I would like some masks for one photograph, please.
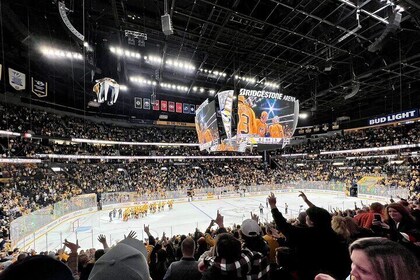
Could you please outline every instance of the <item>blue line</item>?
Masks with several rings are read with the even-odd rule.
[[[191,205],[204,214],[211,219],[212,219],[214,218],[210,216],[206,213],[191,202],[190,203]]]

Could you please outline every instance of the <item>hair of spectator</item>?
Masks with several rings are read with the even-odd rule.
[[[381,203],[377,202],[375,202],[371,204],[369,208],[370,208],[371,211],[375,213],[380,213],[380,215],[383,211],[384,207]]]
[[[420,279],[420,268],[417,260],[413,254],[407,249],[401,245],[388,239],[377,237],[372,237],[368,238],[361,238],[351,244],[349,248],[351,254],[355,250],[362,250],[366,255],[370,261],[374,270],[374,273],[378,275],[379,279],[408,280],[416,280]]]
[[[181,244],[181,249],[183,256],[187,256],[190,257],[194,255],[195,249],[195,244],[194,240],[190,237],[188,237],[184,239]]]
[[[241,254],[241,243],[240,241],[230,234],[227,233],[223,233],[218,235],[216,245],[216,255],[229,261],[235,260],[239,258]]]

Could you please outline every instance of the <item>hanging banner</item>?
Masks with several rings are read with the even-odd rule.
[[[0,64],[0,82],[2,79],[2,64]]]
[[[167,109],[167,101],[165,100],[161,100],[161,111],[167,111],[168,107]]]
[[[195,109],[195,105],[191,104],[190,107],[190,114],[194,114],[195,115],[196,110]]]
[[[168,107],[168,111],[170,112],[174,112],[175,110],[175,103],[170,101],[169,100]]]
[[[160,106],[159,105],[159,100],[155,100],[155,102],[153,104],[153,110],[158,111]]]
[[[150,99],[148,98],[144,98],[143,101],[143,109],[150,110]]]
[[[142,98],[138,97],[135,97],[134,100],[134,107],[137,109],[142,109]]]
[[[11,68],[8,69],[9,75],[9,83],[14,89],[19,90],[25,90],[26,88],[26,76],[25,74],[15,70]]]
[[[35,79],[32,76],[31,79],[31,84],[32,92],[37,96],[43,98],[41,97],[46,97],[48,93],[48,86],[47,82],[45,82]]]
[[[183,112],[184,114],[188,114],[190,111],[190,104],[184,103],[183,104]]]
[[[176,106],[176,112],[178,113],[182,113],[182,108],[183,110],[182,106],[182,103],[178,103],[177,101]]]

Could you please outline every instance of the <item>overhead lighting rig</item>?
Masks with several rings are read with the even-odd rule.
[[[205,74],[212,75],[219,77],[225,77],[228,75],[225,72],[214,70],[202,68],[200,68],[199,71]]]
[[[60,49],[52,47],[45,46],[41,46],[40,48],[40,52],[45,56],[49,58],[56,59],[62,59],[79,60],[83,60],[83,56],[81,53],[69,51],[68,50]]]
[[[110,49],[111,53],[113,53],[116,55],[121,57],[122,56],[133,59],[141,59],[141,57],[140,53],[118,47],[115,47],[111,46]]]

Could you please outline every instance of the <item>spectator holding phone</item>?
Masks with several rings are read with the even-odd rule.
[[[372,237],[374,238],[363,238],[356,241],[351,244],[349,249],[351,256],[352,263],[351,268],[351,280],[416,280],[420,279],[420,268],[417,260],[411,252],[397,243],[384,238]],[[318,274],[315,278],[315,280],[336,280],[332,276],[325,274]]]

